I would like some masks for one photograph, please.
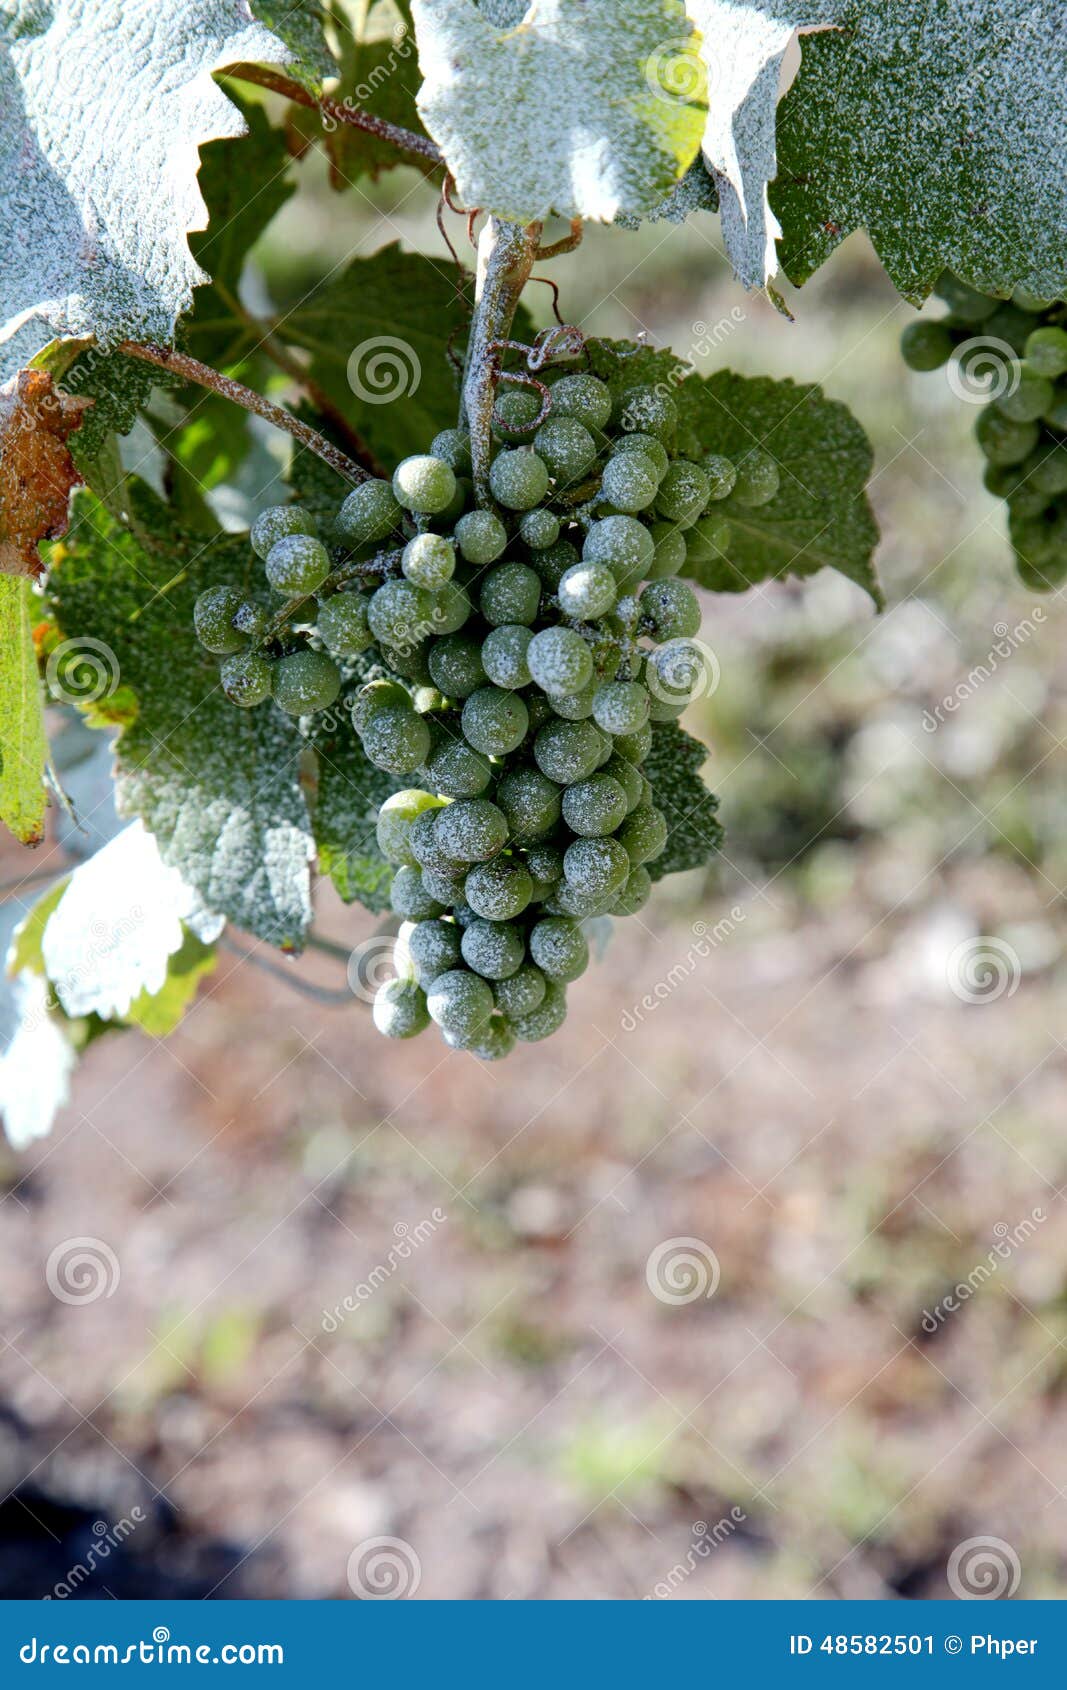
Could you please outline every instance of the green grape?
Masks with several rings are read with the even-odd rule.
[[[1013,422],[1021,424],[1036,421],[1053,401],[1053,384],[1044,376],[1038,374],[1025,364],[1016,364],[1012,370],[1012,384],[995,403],[1001,415]]]
[[[462,934],[461,943],[462,958],[467,967],[485,979],[496,981],[514,974],[521,966],[525,956],[525,944],[522,930],[511,922],[501,919],[484,919],[479,916],[466,927]]]
[[[489,478],[490,489],[495,499],[508,509],[525,511],[542,503],[549,486],[549,473],[546,464],[530,447],[501,450],[491,464]]]
[[[579,921],[607,914],[613,906],[617,896],[615,892],[604,895],[582,894],[566,881],[543,904],[545,915],[560,916]]]
[[[251,641],[257,642],[263,639],[271,622],[270,612],[265,606],[253,600],[244,600],[233,614],[232,621],[233,628],[244,635]]]
[[[1045,450],[1039,445],[1032,467],[1023,466],[1026,477],[1026,485],[1037,492],[1048,495],[1057,495],[1067,492],[1067,446],[1058,445]]]
[[[1017,466],[1000,466],[988,463],[983,473],[983,484],[990,493],[999,498],[1006,498],[1019,486],[1023,471]]]
[[[548,723],[540,729],[534,742],[534,758],[541,772],[560,785],[565,786],[586,778],[597,768],[602,748],[599,735],[592,722],[557,720]]]
[[[396,871],[390,889],[390,903],[394,912],[406,920],[417,922],[441,916],[444,912],[444,906],[431,896],[423,881],[423,870],[409,865],[402,865]]]
[[[431,747],[431,734],[426,722],[408,705],[389,705],[377,711],[362,730],[361,741],[367,756],[377,767],[397,775],[406,775],[423,765]]]
[[[642,763],[651,749],[653,738],[651,726],[647,725],[634,733],[615,736],[613,743],[613,753],[636,765]]]
[[[489,756],[503,757],[516,748],[525,737],[529,726],[528,712],[524,700],[518,693],[486,685],[472,693],[462,705],[462,727],[465,738],[471,746]]]
[[[598,455],[597,443],[590,432],[576,418],[553,416],[539,428],[534,439],[535,450],[544,462],[550,474],[561,488],[577,484],[590,471]]]
[[[576,373],[557,380],[551,390],[551,417],[572,417],[590,430],[604,430],[610,418],[612,407],[611,393],[606,384],[590,374]]]
[[[560,534],[560,521],[552,511],[544,507],[525,512],[519,521],[519,532],[521,540],[531,549],[540,550],[554,545]]]
[[[511,837],[515,842],[524,843],[541,840],[555,828],[561,815],[561,787],[533,765],[523,764],[504,773],[497,782],[494,798],[506,818]]]
[[[629,452],[637,452],[650,460],[653,466],[658,482],[662,482],[668,471],[671,461],[667,451],[660,440],[649,434],[637,433],[628,433],[617,437],[612,444],[613,456]]]
[[[478,566],[484,566],[496,560],[507,546],[507,531],[499,517],[494,513],[484,510],[475,510],[461,517],[455,525],[455,539],[461,553],[466,561]]]
[[[1043,516],[1049,507],[1049,495],[1035,487],[1016,487],[1009,497],[1010,510],[1013,516],[1030,517]]]
[[[992,404],[983,409],[975,425],[975,434],[983,453],[990,462],[999,466],[1008,466],[1022,462],[1036,446],[1039,436],[1039,430],[1036,422],[1020,423],[1009,420]]]
[[[457,476],[470,474],[472,467],[470,436],[466,429],[446,429],[439,433],[431,443],[431,455],[447,463]]]
[[[708,453],[702,458],[702,466],[709,480],[709,501],[717,501],[727,498],[734,489],[737,477],[736,467],[730,459],[722,454]]]
[[[260,652],[252,650],[235,653],[225,658],[220,668],[220,683],[225,694],[231,702],[243,708],[251,708],[265,701],[271,695],[273,666],[270,659]]]
[[[409,981],[394,979],[384,983],[377,991],[372,1008],[372,1018],[378,1031],[388,1037],[396,1039],[406,1039],[417,1035],[429,1025],[429,1016],[424,993],[418,985]]]
[[[566,571],[580,560],[577,548],[569,541],[564,539],[553,543],[536,554],[532,561],[545,588],[551,592],[557,591],[559,583]]]
[[[397,866],[413,866],[416,860],[412,850],[412,826],[420,816],[441,807],[442,800],[431,793],[417,788],[409,788],[397,792],[388,797],[380,807],[376,824],[376,838],[379,849],[388,862]]]
[[[1061,387],[1054,392],[1053,400],[1045,411],[1043,420],[1058,431],[1067,431],[1067,388]]]
[[[494,989],[498,1009],[511,1018],[529,1014],[538,1008],[545,996],[547,982],[541,970],[531,963],[525,963],[505,979],[496,982]]]
[[[475,1038],[489,1021],[495,1006],[493,990],[479,975],[462,968],[447,971],[435,979],[427,994],[427,1005],[430,1016],[443,1031],[464,1038]]]
[[[550,696],[579,692],[589,684],[593,673],[592,655],[586,643],[575,630],[555,625],[536,633],[527,648],[527,662],[534,681]]]
[[[582,550],[582,559],[586,562],[607,563],[620,587],[634,585],[646,575],[654,556],[654,543],[647,526],[630,515],[611,515],[594,522],[588,530]]]
[[[484,1061],[494,1061],[503,1059],[515,1048],[516,1036],[513,1029],[504,1016],[495,1014],[469,1045],[472,1054]]]
[[[504,812],[490,801],[481,798],[454,802],[441,811],[435,820],[435,838],[442,852],[453,862],[470,864],[492,858],[507,843],[508,827]]]
[[[759,448],[753,448],[742,457],[736,467],[736,480],[732,495],[736,503],[746,508],[760,507],[775,497],[780,487],[780,473],[777,463],[771,455]]]
[[[430,455],[414,455],[402,460],[393,475],[392,488],[396,500],[407,509],[419,514],[432,515],[444,511],[453,499],[456,489],[456,477],[450,465],[443,460]]]
[[[622,395],[619,404],[619,432],[644,432],[650,434],[670,449],[677,427],[678,415],[676,406],[671,396],[652,386],[641,386],[630,389]]]
[[[654,464],[642,453],[630,451],[613,455],[604,466],[601,484],[601,496],[609,501],[617,512],[632,514],[648,509],[656,499],[659,486]]]
[[[446,737],[433,746],[425,762],[426,777],[437,792],[451,798],[472,798],[481,796],[490,785],[493,777],[493,768],[488,758],[458,738]]]
[[[1004,341],[1018,356],[1022,356],[1026,341],[1033,328],[1033,318],[1011,303],[999,303],[995,312],[985,321],[981,338],[985,341],[998,340]]]
[[[688,525],[702,513],[710,497],[711,482],[704,469],[686,459],[679,459],[674,461],[660,485],[656,501],[656,510],[663,517],[673,522]]]
[[[946,270],[934,285],[934,291],[948,306],[951,313],[964,324],[972,325],[985,321],[992,313],[1000,302],[995,298],[985,295]]]
[[[308,714],[327,708],[334,703],[340,691],[341,675],[337,665],[325,654],[309,649],[305,649],[281,658],[274,664],[272,672],[272,695],[276,703],[289,714],[298,715]]]
[[[421,629],[414,629],[410,637],[413,643],[395,647],[388,646],[384,641],[379,644],[380,655],[384,665],[398,675],[402,675],[416,689],[432,689],[432,677],[429,670],[428,657],[431,642],[428,637],[420,639]]]
[[[529,949],[531,958],[548,980],[567,984],[578,978],[587,969],[589,958],[588,945],[580,927],[576,922],[565,917],[550,917],[536,922],[529,932]]]
[[[594,694],[592,714],[597,726],[610,735],[629,735],[637,733],[649,719],[649,696],[646,688],[638,682],[630,681],[601,683]]]
[[[619,838],[582,838],[571,842],[564,854],[564,877],[577,893],[596,898],[603,898],[617,893],[631,872],[632,862],[627,850]],[[634,816],[642,814],[638,808],[623,826],[629,826]]]
[[[635,914],[648,903],[652,890],[652,881],[648,871],[643,865],[638,865],[631,872],[611,907],[611,913],[620,916]]]
[[[429,619],[435,636],[444,637],[461,629],[473,614],[473,607],[464,587],[453,580],[430,593],[431,607]]]
[[[553,704],[544,693],[534,687],[525,692],[524,696],[530,720],[530,734],[534,735],[554,714]]]
[[[317,614],[316,629],[331,655],[338,658],[357,655],[373,643],[368,617],[369,597],[356,592],[340,592],[321,604]]]
[[[563,875],[563,851],[558,845],[543,841],[526,846],[525,851],[526,864],[535,884],[535,897],[537,887],[549,887],[560,881]]]
[[[522,913],[530,902],[533,891],[532,879],[524,864],[517,857],[501,855],[488,862],[478,864],[468,872],[464,885],[465,900],[477,915],[493,923],[509,921]],[[522,961],[521,948],[515,966]]]
[[[1013,303],[1026,313],[1033,314],[1041,314],[1047,311],[1054,302],[1050,299],[1034,293],[1020,284],[1014,288],[1011,296]]]
[[[377,679],[361,687],[351,707],[351,717],[356,733],[361,734],[374,715],[389,706],[409,706],[410,696],[406,689],[395,680]]]
[[[653,805],[641,805],[631,812],[618,832],[618,842],[624,849],[631,863],[635,865],[649,861],[660,855],[666,844],[668,833],[666,820],[662,812]]]
[[[443,587],[452,577],[455,567],[455,550],[451,542],[442,536],[426,532],[418,534],[405,546],[402,557],[402,570],[405,577],[417,586],[433,590]]]
[[[698,564],[714,561],[725,556],[731,540],[731,529],[729,519],[720,511],[710,508],[685,534],[687,561]]]
[[[654,557],[646,572],[649,580],[656,580],[672,577],[678,574],[686,560],[686,542],[684,533],[680,527],[658,520],[649,528],[654,545]]]
[[[429,628],[433,604],[427,591],[402,578],[385,581],[371,596],[368,607],[368,621],[375,638],[383,644],[394,647],[409,645],[425,635]]]
[[[553,982],[548,982],[542,1002],[536,1009],[510,1018],[511,1027],[517,1039],[526,1042],[537,1042],[550,1036],[559,1029],[566,1017],[566,1006],[565,989]]]
[[[298,534],[313,535],[315,524],[310,514],[297,505],[272,507],[260,513],[252,524],[249,538],[252,549],[259,558],[264,561],[275,544],[284,537]]]
[[[582,837],[598,837],[614,833],[627,816],[627,799],[623,787],[608,774],[599,772],[587,779],[569,786],[563,794],[562,806],[563,818],[573,834]]]
[[[398,526],[402,515],[401,508],[388,481],[373,480],[363,483],[347,496],[336,518],[335,527],[339,539],[347,546],[353,548],[385,539]]]
[[[458,872],[452,872],[432,866],[424,866],[421,871],[424,891],[446,910],[452,907],[463,898],[464,882],[464,875],[461,868]]]
[[[300,595],[316,592],[330,572],[330,559],[325,547],[317,540],[305,534],[291,534],[277,541],[269,553],[265,562],[265,572],[269,583],[276,591],[290,595]]]
[[[1025,357],[1027,365],[1040,376],[1054,380],[1067,371],[1067,331],[1060,327],[1052,326],[1043,326],[1032,331],[1025,342]]]
[[[504,624],[493,629],[482,643],[480,657],[486,676],[497,687],[508,689],[520,688],[529,684],[531,678],[526,655],[534,633],[529,627],[519,624]]]
[[[415,923],[407,939],[407,950],[419,984],[424,990],[441,974],[458,966],[461,956],[461,931],[453,924],[437,917]]]
[[[243,605],[241,594],[234,588],[223,585],[216,585],[199,594],[194,606],[194,630],[199,643],[214,655],[225,655],[242,650],[247,644],[247,636],[233,625],[233,618]]]
[[[497,395],[493,416],[492,431],[496,438],[510,444],[518,442],[527,442],[533,438],[535,425],[542,409],[541,395],[529,389],[508,391]]]
[[[626,803],[627,814],[645,799],[645,780],[637,766],[614,753],[603,767],[603,773],[612,777],[622,789]]]
[[[434,868],[446,873],[462,875],[466,868],[442,850],[436,834],[437,811],[445,807],[446,799],[440,799],[434,808],[429,808],[416,816],[410,826],[409,849],[414,862],[422,868]]]
[[[617,587],[614,575],[606,564],[579,562],[568,569],[561,578],[558,588],[559,607],[566,616],[587,620],[602,616],[614,607],[617,597]]]
[[[542,584],[537,572],[527,565],[519,562],[505,562],[488,571],[483,579],[479,599],[480,610],[485,620],[494,626],[510,623],[529,624],[536,619],[540,603]]]
[[[906,365],[915,372],[927,372],[935,370],[947,363],[954,349],[954,340],[950,332],[939,321],[921,321],[909,324],[903,331],[900,341],[901,355]]]
[[[675,579],[655,581],[644,588],[638,602],[644,618],[650,623],[652,636],[656,641],[665,642],[694,635],[699,631],[702,621],[699,600],[686,582]]]
[[[571,721],[584,720],[592,716],[595,684],[592,680],[588,686],[575,693],[560,695],[553,695],[549,701],[551,713]]]
[[[468,696],[485,683],[487,675],[483,665],[479,640],[466,634],[452,633],[433,642],[429,654],[429,668],[434,683],[446,697],[461,699]]]
[[[708,690],[709,663],[715,664],[706,647],[682,635],[669,640],[648,656],[646,680],[651,690],[650,720],[654,722],[670,720],[681,714],[688,704]]]

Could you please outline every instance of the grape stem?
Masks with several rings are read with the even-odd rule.
[[[490,215],[478,238],[475,299],[461,393],[460,424],[470,429],[474,492],[479,506],[492,508],[488,479],[491,450],[491,432],[496,386],[499,375],[499,344],[508,340],[517,305],[537,257],[542,224],[536,222],[524,227]]]
[[[289,434],[349,481],[356,484],[372,479],[371,475],[314,429],[250,388],[186,354],[154,344],[125,341],[117,349],[124,354],[152,364],[217,393]]]
[[[279,72],[249,63],[240,63],[227,68],[227,74],[240,80],[258,85],[319,113],[328,124],[340,124],[358,128],[412,155],[426,168],[444,165],[444,156],[432,140],[366,111],[346,100],[336,100],[324,95],[318,97]]]

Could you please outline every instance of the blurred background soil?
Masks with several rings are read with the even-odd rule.
[[[0,1591],[45,1596],[116,1521],[145,1516],[74,1594],[349,1597],[348,1557],[372,1537],[401,1538],[421,1564],[420,1597],[943,1597],[952,1549],[976,1535],[1002,1538],[1019,1558],[1022,1597],[1063,1595],[1067,1509],[1065,1101],[1065,621],[1061,594],[1039,601],[1014,579],[1000,506],[982,491],[971,409],[898,362],[896,338],[910,316],[858,238],[794,299],[795,325],[731,283],[710,221],[589,234],[579,257],[554,264],[565,316],[595,333],[649,336],[684,353],[716,331],[699,365],[818,381],[852,406],[872,436],[886,614],[835,575],[707,601],[704,634],[720,661],[722,682],[685,723],[705,741],[728,841],[714,867],[667,882],[570,993],[570,1019],[557,1037],[488,1068],[428,1037],[398,1048],[375,1036],[362,1004],[312,1002],[251,956],[227,952],[178,1034],[163,1043],[129,1032],[90,1046],[53,1136],[23,1154],[0,1153]],[[396,238],[438,252],[431,191],[406,171],[334,203],[310,154],[311,201],[285,209],[249,283],[284,304],[345,256]],[[71,1307],[49,1294],[44,1265],[56,1243],[84,1235],[107,1242],[122,1267],[113,1296]],[[719,1263],[715,1295],[671,1305],[650,1292],[645,1263],[659,1244],[696,1239]],[[952,988],[952,956],[979,934],[995,941],[993,976],[966,1002]],[[322,892],[319,930],[348,947],[376,924]],[[952,1314],[930,1312],[990,1258],[997,1264]],[[343,964],[314,956],[301,976],[343,989]],[[962,685],[963,696],[931,733],[923,718]],[[0,859],[5,881],[26,870],[13,846]],[[989,670],[995,642],[1028,623]]]

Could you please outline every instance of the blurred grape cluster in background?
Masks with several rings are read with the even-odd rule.
[[[309,971],[338,1002],[312,1000],[232,949],[174,1038],[107,1037],[88,1050],[54,1135],[20,1156],[4,1151],[0,1295],[0,1591],[44,1596],[114,1536],[73,1595],[358,1596],[365,1546],[392,1539],[412,1594],[443,1598],[945,1596],[959,1545],[996,1538],[1025,1597],[1062,1595],[1067,1496],[1060,1486],[1067,1407],[1063,1110],[1067,813],[1062,595],[1036,596],[1016,580],[999,502],[983,491],[972,407],[899,361],[899,332],[912,317],[858,238],[793,299],[794,324],[732,283],[712,220],[588,234],[578,256],[552,265],[564,317],[596,335],[649,336],[697,364],[818,382],[853,408],[873,439],[885,614],[836,573],[705,601],[703,637],[718,659],[720,682],[685,718],[710,749],[704,776],[720,796],[727,844],[712,870],[670,879],[574,988],[564,1030],[495,1070],[429,1041],[398,1049],[377,1038],[336,957],[315,957]],[[326,184],[284,209],[246,282],[251,302],[281,312],[349,256],[394,240],[440,253],[432,190],[405,169],[336,203]],[[66,1302],[51,1291],[45,1264],[64,1241],[105,1243],[117,1266],[98,1296]],[[319,928],[347,953],[376,925],[322,888]],[[527,303],[547,322],[550,290],[531,285]],[[26,871],[13,846],[3,857],[7,881]]]

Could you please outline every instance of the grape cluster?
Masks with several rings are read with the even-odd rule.
[[[669,829],[641,766],[651,747],[653,724],[678,717],[701,674],[700,606],[679,570],[722,553],[730,535],[720,501],[761,505],[779,489],[777,465],[758,449],[739,463],[712,452],[697,460],[676,454],[677,409],[669,393],[643,386],[614,399],[607,385],[589,373],[569,373],[555,379],[547,401],[530,388],[506,390],[496,403],[489,509],[474,500],[469,434],[454,428],[437,435],[428,454],[404,459],[390,481],[367,481],[348,495],[335,520],[332,557],[297,507],[260,516],[250,536],[273,591],[314,604],[314,623],[282,632],[231,588],[214,587],[197,602],[196,629],[207,649],[222,655],[221,684],[235,704],[254,705],[269,695],[286,710],[305,715],[337,700],[346,664],[373,649],[377,669],[351,696],[351,721],[369,761],[395,778],[400,789],[379,810],[378,847],[395,870],[390,903],[402,922],[394,953],[396,976],[379,989],[372,1012],[380,1031],[404,1039],[435,1022],[447,1043],[490,1060],[556,1031],[566,1013],[566,988],[588,965],[587,919],[637,912],[651,895],[649,864],[664,850]]]
[[[976,422],[975,433],[987,463],[984,478],[988,490],[1008,503],[1010,531],[1022,579],[1035,588],[1053,587],[1067,577],[1067,304],[1015,289],[1010,300],[985,295],[946,271],[934,289],[949,309],[940,320],[915,322],[902,333],[901,350],[908,367],[922,372],[942,367],[956,353],[963,388],[985,384],[990,395]]]

